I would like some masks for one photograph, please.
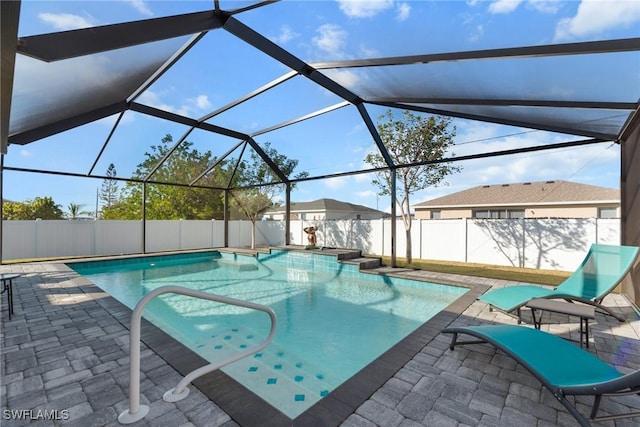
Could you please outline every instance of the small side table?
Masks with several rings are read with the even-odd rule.
[[[542,321],[542,314],[536,319],[536,310],[553,312],[572,316],[580,317],[580,345],[582,348],[583,338],[587,348],[589,348],[589,320],[595,318],[595,307],[593,306],[557,300],[540,298],[533,299],[526,304],[531,310],[535,329],[540,329]]]
[[[12,283],[13,279],[17,278],[21,276],[21,274],[13,273],[8,273],[4,274],[0,274],[0,281],[2,284],[2,291],[0,291],[0,294],[7,293],[8,308],[9,314],[9,319],[10,321],[13,313],[14,313],[13,304],[13,294]]]

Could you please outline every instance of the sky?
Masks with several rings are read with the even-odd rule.
[[[284,1],[238,15],[239,20],[307,62],[382,57],[635,37],[640,36],[640,3],[633,0],[598,1],[523,0],[359,1]],[[290,71],[223,30],[211,31],[176,64],[135,101],[197,119],[247,94]],[[150,147],[170,133],[176,141],[189,129],[134,112],[126,112],[103,153],[99,155],[117,117],[110,117],[25,145],[10,145],[4,163],[8,166],[88,174],[97,158],[93,174],[104,175],[110,162],[115,164],[118,176],[129,177]],[[446,177],[446,185],[421,190],[410,196],[413,204],[480,185],[549,180],[564,180],[615,188],[619,187],[620,146],[609,142],[590,146],[459,162],[462,172]],[[279,152],[299,161],[299,170],[318,176],[368,168],[363,158],[376,147],[354,106],[347,106],[308,121],[254,137],[260,143],[270,142]],[[213,2],[123,0],[101,1],[26,1],[22,2],[19,37],[192,12],[208,9]],[[184,38],[156,44],[152,49],[100,54],[71,62],[84,71],[91,70],[90,78],[51,66],[45,75],[38,74],[31,59],[21,58],[17,68],[34,93],[42,81],[61,81],[51,92],[43,95],[42,103],[65,101],[62,111],[75,105],[65,88],[101,87],[105,96],[112,96],[110,83],[117,73],[132,72],[132,58],[153,65],[188,40]],[[272,90],[212,119],[208,122],[250,134],[336,104],[343,100],[301,77],[295,77]],[[452,120],[456,128],[455,145],[449,154],[457,156],[584,139],[580,137],[458,119]],[[65,211],[70,203],[83,205],[83,209],[93,212],[101,180],[7,171],[4,177],[3,198],[17,202],[50,195]],[[373,176],[365,174],[300,183],[292,194],[292,202],[331,198],[389,211],[390,200],[371,184]],[[195,129],[187,138],[196,149],[222,155],[239,141]],[[355,87],[367,81],[365,75],[354,70],[341,70],[331,76],[344,85]],[[407,82],[380,73],[385,84],[407,86]],[[368,105],[367,109],[374,122],[386,109]],[[253,3],[220,1],[222,8],[230,9]],[[476,90],[471,76],[467,84],[470,91]],[[496,69],[478,69],[478,74]],[[497,79],[497,85],[510,83]]]

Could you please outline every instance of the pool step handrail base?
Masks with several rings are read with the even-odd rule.
[[[138,409],[135,413],[131,413],[127,410],[123,411],[118,417],[118,421],[122,424],[132,424],[140,420],[146,416],[149,412],[150,408],[146,405],[139,405]]]
[[[177,402],[187,397],[190,391],[190,389],[188,388],[184,388],[181,392],[175,393],[176,387],[174,387],[164,393],[163,397],[163,401],[171,403]]]

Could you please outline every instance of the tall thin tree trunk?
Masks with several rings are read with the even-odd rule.
[[[256,235],[256,223],[255,219],[253,220],[252,221],[252,225],[251,244],[251,249],[255,249]]]
[[[412,262],[412,253],[411,232],[411,227],[407,228],[405,228],[406,234],[406,259],[407,263],[411,264]]]

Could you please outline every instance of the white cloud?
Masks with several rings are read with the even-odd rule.
[[[394,0],[337,0],[340,10],[349,17],[354,18],[365,18],[372,17],[383,11],[392,7],[394,3]]]
[[[409,18],[411,10],[411,6],[407,3],[399,3],[397,7],[397,11],[396,20],[401,22],[404,21]]]
[[[362,199],[374,198],[378,195],[377,194],[375,191],[371,190],[362,190],[364,191],[360,191],[354,192],[354,194],[355,196]]]
[[[138,102],[160,109],[184,116],[191,117],[201,111],[210,109],[211,105],[207,95],[199,95],[193,98],[187,98],[180,106],[174,106],[167,103],[162,99],[165,94],[152,91],[153,90],[147,90],[138,98]]]
[[[560,0],[528,0],[528,6],[535,10],[543,13],[554,14],[560,10],[561,4]]]
[[[96,25],[92,17],[84,17],[77,15],[66,13],[61,13],[57,14],[51,13],[41,13],[37,15],[40,20],[52,26],[57,30],[64,31],[91,27]]]
[[[576,15],[573,17],[560,20],[556,28],[555,40],[561,40],[572,39],[589,35],[601,33],[610,29],[629,26],[640,21],[640,3],[635,1],[607,1],[583,0],[579,6]]]
[[[474,29],[469,38],[470,42],[475,42],[477,41],[483,36],[484,32],[484,27],[481,23],[474,28]]]
[[[352,71],[348,70],[324,70],[323,73],[336,82],[347,88],[352,89],[358,85],[360,80],[358,75]]]
[[[334,57],[339,57],[343,56],[343,49],[346,43],[346,40],[348,33],[337,25],[331,24],[325,24],[316,29],[318,36],[312,37],[313,44],[319,49]]]
[[[335,177],[329,178],[323,181],[326,187],[327,187],[333,190],[344,188],[348,183],[349,182],[349,178],[348,176],[345,176],[341,177]]]
[[[522,0],[496,0],[490,4],[489,8],[489,12],[495,14],[507,14],[512,12],[517,9],[517,8],[522,2]]]
[[[130,4],[134,7],[137,11],[146,16],[153,16],[154,14],[144,0],[123,0],[126,2]]]
[[[162,101],[162,95],[158,93],[151,90],[146,90],[137,98],[137,102],[174,113],[178,114],[178,109]]]
[[[29,150],[25,149],[21,149],[19,153],[20,156],[23,157],[30,157],[34,154]]]
[[[465,161],[459,163],[463,168],[462,173],[451,175],[445,179],[452,185],[446,190],[446,194],[485,184],[495,184],[547,180],[564,180],[584,182],[589,180],[596,170],[603,170],[594,174],[603,178],[601,182],[592,182],[596,185],[613,186],[603,181],[610,175],[610,171],[619,170],[619,150],[607,148],[611,145],[597,144],[590,146],[543,151]],[[458,142],[479,141],[458,146],[454,150],[457,156],[506,150],[544,144],[549,144],[567,141],[567,137],[543,131],[523,131],[500,137],[508,128],[488,124],[469,122],[458,124]],[[435,191],[424,195],[426,199],[437,197]]]
[[[211,107],[211,103],[209,100],[207,95],[200,95],[194,99],[193,99],[189,101],[194,102],[198,109],[203,110],[209,109]]]
[[[299,34],[293,31],[289,26],[285,25],[284,24],[281,28],[280,32],[277,36],[272,38],[272,39],[275,43],[284,44],[299,36]]]

